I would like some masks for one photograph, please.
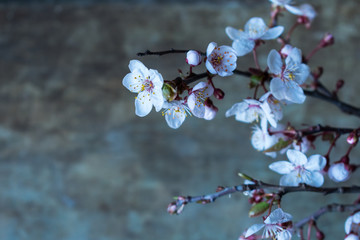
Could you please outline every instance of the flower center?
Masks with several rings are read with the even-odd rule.
[[[225,57],[221,54],[216,52],[214,53],[212,53],[211,56],[211,64],[215,67],[217,67],[221,65],[224,58]]]
[[[150,77],[146,77],[146,80],[144,80],[141,87],[141,91],[145,91],[145,90],[149,92],[152,92],[153,88],[154,90],[154,86],[152,82],[151,80],[150,82]]]

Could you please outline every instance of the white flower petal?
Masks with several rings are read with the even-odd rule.
[[[359,224],[360,222],[360,212],[356,212],[353,216],[353,221],[355,224]]]
[[[354,234],[351,234],[347,236],[344,240],[359,240],[359,236]]]
[[[280,36],[283,32],[284,31],[284,27],[282,26],[276,26],[278,27],[274,27],[268,30],[261,38],[262,40],[266,40],[275,39]]]
[[[319,154],[316,154],[311,156],[308,158],[308,162],[303,166],[308,170],[313,171],[319,171],[323,169],[325,167],[326,163],[326,158]]]
[[[230,27],[226,27],[225,31],[228,36],[231,40],[236,40],[242,38],[246,38],[246,34],[241,30],[239,30],[229,26]]]
[[[250,19],[249,19],[244,28],[245,31],[248,35],[250,39],[254,40],[258,39],[262,36],[264,35],[268,28],[263,19],[258,17],[254,17]]]
[[[278,208],[272,212],[264,221],[265,224],[276,224],[288,222],[292,220],[292,216],[289,214],[284,212],[281,208]]]
[[[216,70],[214,68],[210,62],[209,61],[208,59],[205,64],[208,71],[212,74],[217,74]]]
[[[285,5],[284,7],[291,13],[297,15],[301,15],[303,14],[301,10],[302,9],[300,9],[297,7],[296,7],[289,5]]]
[[[302,178],[298,177],[298,173],[295,171],[293,171],[289,174],[287,174],[281,177],[280,180],[280,185],[283,186],[298,186],[301,181],[301,179]]]
[[[290,149],[286,152],[286,154],[290,162],[294,164],[296,166],[301,166],[307,163],[308,161],[306,155],[299,151]]]
[[[299,67],[296,72],[296,77],[295,81],[299,84],[303,84],[307,79],[310,73],[310,69],[308,65],[304,64],[300,64]]]
[[[285,231],[282,231],[276,235],[276,239],[279,240],[290,240],[292,236],[291,232],[287,230],[283,230]]]
[[[194,86],[192,90],[193,92],[201,89],[206,87],[208,84],[205,82],[200,82]]]
[[[302,88],[296,83],[292,81],[283,82],[280,78],[273,78],[270,83],[270,90],[275,98],[279,100],[286,100],[294,103],[298,103],[299,104],[304,102],[306,98]]]
[[[280,174],[287,174],[292,173],[290,172],[294,170],[294,165],[287,161],[278,161],[269,165],[269,168],[274,171]]]
[[[148,71],[148,69],[141,61],[137,60],[131,60],[128,67],[129,67],[130,71],[133,72],[136,70],[138,70],[144,73],[145,75]]]
[[[317,171],[313,171],[315,172],[310,172],[310,176],[309,178],[305,178],[305,183],[311,186],[318,187],[322,186],[324,182],[324,178],[323,175],[319,172]]]
[[[303,5],[299,5],[301,6],[299,7],[302,12],[302,15],[307,17],[310,21],[311,22],[315,18],[317,14],[314,8],[309,4],[301,4]]]
[[[275,50],[273,50],[275,49],[271,50],[268,56],[267,61],[268,66],[271,73],[276,74],[276,75],[281,74],[283,63],[282,63],[280,54]]]
[[[246,232],[245,237],[246,238],[254,234],[264,227],[266,225],[264,224],[256,224],[252,225]]]
[[[353,216],[349,216],[346,220],[344,225],[346,234],[349,234],[351,230],[351,226],[353,221]]]
[[[137,116],[143,117],[149,114],[152,108],[152,104],[150,96],[151,95],[147,92],[143,91],[139,93],[135,101],[135,112]]]
[[[164,81],[162,76],[157,70],[151,69],[149,71],[149,76],[154,86],[159,86],[160,88],[164,85],[163,84]]]
[[[289,65],[293,60],[293,63],[298,64],[300,64],[302,61],[302,53],[300,49],[295,47],[294,47],[288,56],[285,60],[286,65]]]
[[[151,101],[155,108],[156,112],[159,112],[162,108],[165,100],[162,93],[162,89],[160,88],[155,88],[152,93],[150,97],[151,97]]]
[[[142,85],[142,79],[132,73],[128,73],[124,78],[122,82],[122,83],[129,91],[137,93],[141,91]]]
[[[215,42],[211,42],[211,44],[210,42],[207,48],[206,53],[207,57],[209,57],[209,56],[215,48],[216,46],[217,48],[217,44]]]
[[[232,46],[235,51],[237,56],[243,56],[249,53],[254,49],[255,45],[255,41],[250,39],[240,38],[242,39],[236,39],[232,44]]]

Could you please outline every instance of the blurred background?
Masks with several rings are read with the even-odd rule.
[[[280,176],[267,168],[274,160],[253,149],[250,143],[251,125],[237,122],[232,118],[225,118],[225,111],[235,103],[249,96],[248,79],[239,76],[215,79],[216,86],[224,90],[226,94],[225,100],[213,101],[219,109],[217,117],[211,122],[189,116],[179,130],[170,129],[161,114],[154,111],[143,119],[134,115],[134,95],[122,86],[122,79],[129,71],[128,66],[130,59],[139,59],[149,68],[157,69],[165,79],[171,80],[178,76],[177,69],[188,71],[183,54],[174,55],[137,57],[136,53],[144,50],[195,49],[205,51],[209,42],[214,41],[221,45],[232,45],[224,30],[227,25],[242,29],[248,19],[255,16],[268,20],[270,4],[267,0],[210,1],[167,1],[163,0],[115,1],[76,0],[72,1],[54,1],[9,0],[0,2],[0,240],[42,239],[91,240],[174,239],[201,240],[237,239],[247,226],[262,220],[247,218],[250,205],[242,194],[235,194],[230,198],[224,197],[209,205],[188,205],[180,216],[169,216],[166,210],[174,195],[197,195],[214,192],[218,185],[229,186],[243,183],[236,173],[242,172],[267,182],[278,183]],[[319,11],[310,31],[301,26],[295,31],[292,43],[308,54],[327,31],[335,35],[336,44],[319,52],[310,62],[311,69],[322,65],[325,71],[322,80],[327,87],[333,89],[337,80],[343,78],[346,83],[339,96],[345,101],[360,106],[358,76],[360,53],[360,17],[358,0],[308,0]],[[282,123],[290,122],[295,126],[322,124],[338,127],[359,127],[359,119],[342,113],[334,106],[319,100],[308,98],[303,105],[292,105],[285,108]],[[313,193],[296,193],[287,195],[283,199],[283,210],[291,213],[296,221],[309,215],[325,203],[352,203],[357,196],[324,196]],[[318,225],[330,239],[344,239],[343,226],[347,213],[331,213],[321,218]],[[260,63],[265,68],[268,51],[278,46],[275,42],[268,42],[258,50]],[[333,161],[338,160],[347,148],[344,136],[331,156]],[[245,70],[254,64],[250,54],[238,60],[238,69]],[[328,144],[317,141],[318,147],[307,154],[326,154]],[[286,12],[279,23],[289,28],[296,18]],[[352,162],[359,164],[360,150],[354,149],[350,156]],[[358,183],[359,173],[354,173],[350,184]],[[286,156],[278,156],[275,160],[285,160]],[[326,186],[332,182],[325,176]],[[204,72],[202,65],[195,72]]]

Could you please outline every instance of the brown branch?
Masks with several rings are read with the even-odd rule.
[[[353,212],[359,210],[360,210],[360,204],[349,204],[347,205],[339,204],[333,203],[335,204],[330,204],[326,206],[321,208],[317,211],[308,217],[305,218],[295,223],[294,228],[297,229],[301,228],[306,224],[311,221],[315,221],[321,216],[326,213],[331,212]]]
[[[141,56],[154,55],[162,56],[163,55],[177,53],[186,53],[190,50],[177,50],[172,48],[169,50],[163,51],[159,51],[153,52],[149,50],[144,51],[146,52],[141,52],[137,53],[137,56]],[[200,51],[198,51],[201,55],[205,56],[205,53],[204,53]]]
[[[210,194],[198,196],[181,196],[177,197],[176,201],[172,202],[168,207],[168,212],[172,214],[179,214],[182,210],[186,204],[195,202],[205,204],[213,202],[218,198],[227,195],[237,192],[244,192],[253,190],[257,189],[274,190],[275,192],[280,198],[289,193],[294,192],[312,192],[321,193],[325,195],[336,193],[343,194],[360,193],[360,186],[342,187],[321,188],[315,187],[310,186],[305,184],[301,184],[297,187],[283,186],[270,184],[258,181],[254,184],[245,185],[240,185],[231,187],[221,188],[221,191]]]

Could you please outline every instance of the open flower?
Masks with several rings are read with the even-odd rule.
[[[228,46],[223,46],[217,47],[217,44],[214,42],[212,42],[208,45],[206,53],[207,54],[206,67],[209,72],[213,74],[218,74],[218,75],[223,77],[232,75],[234,70],[236,69],[236,59],[237,61],[236,53],[234,49]]]
[[[279,208],[275,210],[264,220],[264,224],[255,224],[250,227],[247,231],[245,237],[246,238],[254,234],[260,230],[260,229],[264,228],[263,235],[262,233],[262,238],[268,238],[288,240],[291,239],[291,233],[287,230],[280,226],[283,223],[289,222],[292,220],[292,216],[290,214],[283,212],[281,208]]]
[[[270,0],[274,5],[283,7],[291,13],[297,15],[301,15],[302,13],[300,9],[289,4],[293,1],[291,0]]]
[[[352,233],[358,235],[359,235],[360,231],[360,211],[359,211],[354,214],[353,214],[347,218],[344,225],[346,234],[348,234]]]
[[[279,100],[285,100],[296,103],[303,103],[306,97],[304,94],[303,90],[299,85],[303,84],[308,77],[310,72],[309,67],[305,64],[302,63],[302,56],[301,51],[297,48],[293,48],[285,60],[285,67],[283,64],[281,59],[281,55],[275,50],[271,50],[268,56],[267,62],[270,72],[274,74],[275,77],[271,80],[270,85],[270,90],[274,97]]]
[[[326,163],[326,158],[318,154],[313,155],[308,158],[301,152],[296,150],[289,149],[286,153],[288,158],[290,162],[286,161],[278,161],[271,164],[269,166],[270,169],[278,173],[283,175],[280,180],[280,185],[285,186],[298,186],[301,182],[312,186],[319,187],[323,184],[324,178],[320,171],[325,167]]]
[[[204,118],[205,116],[206,108],[205,101],[213,94],[214,90],[214,89],[211,84],[204,82],[200,82],[196,85],[195,85],[191,91],[190,95],[188,96],[187,103],[193,115],[200,118]]]
[[[253,50],[255,46],[255,41],[259,39],[262,40],[266,40],[275,39],[281,35],[284,29],[285,28],[281,26],[277,26],[269,29],[265,23],[262,18],[256,17],[252,17],[245,25],[244,31],[236,29],[232,27],[226,27],[226,33],[233,42],[232,47],[235,49],[237,56],[241,56],[245,55]]]
[[[163,107],[164,99],[162,93],[163,79],[161,74],[156,70],[146,68],[143,63],[137,60],[131,60],[129,66],[131,73],[128,73],[124,78],[122,82],[125,87],[132,92],[138,93],[135,102],[135,112],[137,116],[143,117],[150,113],[153,105],[158,112]]]
[[[278,142],[279,138],[277,135],[270,135],[267,128],[267,123],[264,119],[261,122],[261,126],[260,128],[257,124],[254,128],[251,138],[251,143],[254,148],[255,149],[259,151],[264,151],[270,148]],[[276,152],[265,152],[265,155],[275,158],[277,154]]]
[[[180,127],[185,120],[185,118],[189,115],[191,115],[190,110],[183,100],[173,100],[175,101],[168,102],[164,102],[163,108],[165,108],[165,109],[162,113],[163,116],[165,116],[165,119],[169,127],[176,129]]]

